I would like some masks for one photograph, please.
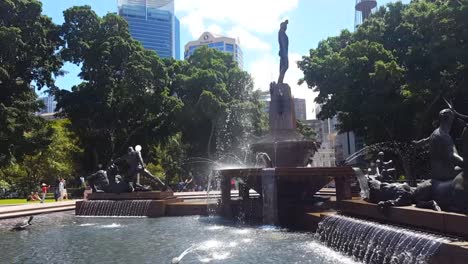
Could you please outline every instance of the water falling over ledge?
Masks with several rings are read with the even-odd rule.
[[[449,241],[436,236],[400,228],[343,216],[332,215],[325,218],[320,222],[316,233],[317,239],[329,247],[333,249],[344,253],[363,263],[396,264],[417,264],[430,263],[430,259],[437,251],[442,243]]]
[[[152,200],[92,200],[84,202],[78,209],[77,207],[76,215],[81,216],[126,216],[139,217],[148,216]]]

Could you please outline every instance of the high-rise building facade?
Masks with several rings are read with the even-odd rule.
[[[357,151],[364,147],[364,143],[363,138],[357,135],[353,131],[340,133],[337,128],[339,121],[336,115],[335,117],[324,120],[318,120],[308,121],[308,123],[314,130],[317,134],[317,140],[322,143],[321,147],[317,153],[317,157],[314,156],[314,164],[317,166],[323,166],[320,164],[333,164],[336,160],[336,163],[340,163],[346,160],[346,159]],[[317,105],[315,109],[316,116],[321,110],[321,106]],[[360,162],[360,159],[355,159],[349,163],[354,164]],[[327,155],[320,156],[322,152]],[[331,154],[329,154],[333,152],[333,158]]]
[[[129,25],[130,32],[133,38],[141,42],[146,49],[150,49],[156,51],[160,57],[165,58],[171,57],[176,59],[180,59],[180,28],[179,21],[174,14],[174,0],[118,0],[118,13],[126,20]]]
[[[313,167],[334,167],[336,164],[336,140],[337,132],[336,128],[337,122],[337,118],[335,117],[331,119],[321,120],[314,119],[305,121],[305,123],[313,129],[316,134],[316,140],[320,143],[320,147],[313,157]]]
[[[56,109],[57,103],[55,100],[54,96],[50,95],[51,96],[41,97],[40,100],[44,103],[44,107],[40,110],[40,114],[50,113],[54,113],[55,109]]]
[[[243,54],[240,45],[239,41],[236,39],[218,35],[213,34],[209,32],[204,32],[198,40],[188,42],[185,46],[184,57],[186,60],[193,54],[196,49],[202,46],[207,46],[218,50],[223,52],[227,52],[233,54],[233,58],[241,69],[243,68]]]
[[[306,100],[301,98],[293,98],[295,114],[296,119],[299,120],[304,121],[307,119],[306,110]],[[269,91],[262,91],[260,94],[260,101],[264,102],[264,112],[267,113],[269,112],[269,105],[271,100],[270,93]]]
[[[294,101],[295,115],[297,120],[302,120],[302,121],[306,120],[306,100],[301,98],[295,98],[293,99]]]

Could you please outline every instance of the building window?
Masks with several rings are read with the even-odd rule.
[[[232,44],[226,44],[226,51],[228,52],[232,52],[230,53],[234,52],[234,45]]]

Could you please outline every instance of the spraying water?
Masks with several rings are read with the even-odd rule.
[[[186,255],[191,252],[191,251],[195,249],[195,245],[192,245],[192,246],[188,248],[184,251],[177,257],[174,257],[171,262],[173,264],[175,264],[180,263],[180,262],[184,257]]]

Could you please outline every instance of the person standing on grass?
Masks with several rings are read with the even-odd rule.
[[[50,187],[50,185],[48,186],[44,183],[42,183],[41,187],[42,193],[41,202],[39,203],[44,203],[47,192]]]

